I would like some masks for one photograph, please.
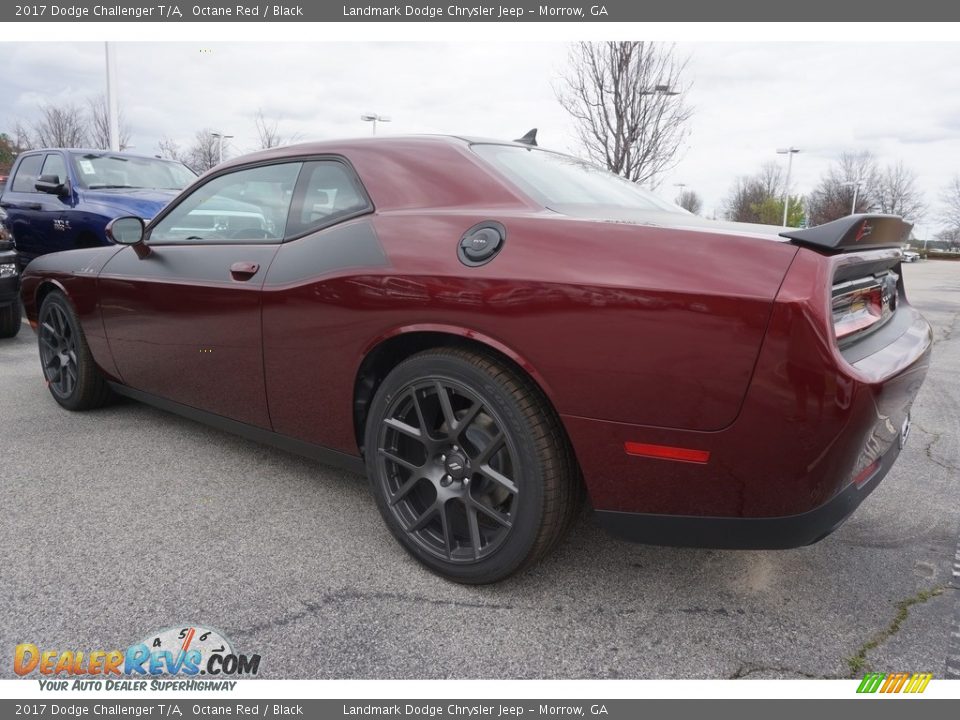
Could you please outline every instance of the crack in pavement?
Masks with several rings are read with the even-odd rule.
[[[318,601],[308,601],[303,603],[303,610],[282,615],[263,623],[232,631],[231,635],[240,637],[252,635],[266,630],[286,626],[308,617],[317,615],[321,610],[331,606],[341,606],[347,603],[359,600],[387,600],[417,603],[438,606],[503,610],[512,610],[517,609],[514,605],[438,599],[422,596],[391,592],[381,592],[377,591],[365,592],[346,590],[341,590],[323,595]]]
[[[406,602],[436,606],[488,610],[528,611],[543,612],[538,608],[499,603],[439,599],[413,594],[382,591],[365,592],[349,590],[340,590],[325,594],[314,600],[302,601],[302,610],[286,613],[262,623],[231,631],[231,636],[242,637],[254,635],[261,632],[290,625],[304,619],[318,615],[323,610],[332,606],[342,606],[355,601],[385,601]],[[739,608],[729,609],[722,607],[696,607],[675,608],[670,611],[687,615],[711,615],[725,617],[741,616],[756,614],[758,611]],[[607,608],[597,606],[577,611],[592,615],[608,613],[617,617],[624,617],[641,611],[634,608]],[[550,608],[554,612],[563,612],[567,609],[560,604]],[[668,612],[662,609],[661,614]]]
[[[925,445],[924,449],[927,459],[934,464],[944,469],[956,472],[960,472],[960,468],[950,462],[940,460],[934,457],[932,453],[932,449],[942,438],[942,433],[929,430],[917,423],[917,428],[926,435],[930,436],[932,439]]]
[[[903,624],[909,615],[909,608],[915,605],[924,603],[941,594],[949,587],[945,585],[941,585],[926,590],[922,590],[913,596],[902,601],[897,604],[897,613],[889,625],[877,633],[861,646],[855,654],[845,660],[849,669],[848,677],[853,678],[860,672],[869,668],[867,657],[868,653],[882,645],[899,632]]]
[[[733,680],[748,678],[750,675],[762,672],[775,672],[781,674],[789,674],[798,675],[807,679],[846,679],[846,677],[841,675],[826,675],[809,673],[798,669],[786,667],[765,665],[749,663],[742,663],[733,674],[728,675],[726,679]]]

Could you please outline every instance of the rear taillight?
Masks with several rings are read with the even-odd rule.
[[[846,344],[856,337],[875,329],[885,322],[895,312],[898,295],[898,276],[892,272],[884,272],[879,274],[834,284],[832,295],[832,314],[835,335],[839,343]]]

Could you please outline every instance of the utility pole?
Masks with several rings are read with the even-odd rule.
[[[213,131],[215,132],[211,132],[211,136],[218,138],[218,155],[219,159],[218,164],[222,164],[223,160],[223,145],[225,139],[230,139],[234,137],[233,135],[228,135],[218,131]]]
[[[801,150],[792,146],[785,148],[777,149],[777,154],[786,154],[788,157],[788,161],[784,193],[784,208],[782,225],[786,228],[788,218],[789,202],[790,180],[792,168],[792,162],[794,154],[799,153]]]
[[[388,116],[383,116],[376,113],[364,113],[359,117],[363,121],[372,123],[372,135],[376,136],[376,130],[377,122],[390,122],[391,118]]]
[[[119,110],[116,86],[116,66],[115,55],[110,42],[105,42],[106,78],[106,92],[108,123],[108,128],[110,151],[120,152],[119,123]]]

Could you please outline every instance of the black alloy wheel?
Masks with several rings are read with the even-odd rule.
[[[537,388],[527,379],[492,358],[460,350],[434,350],[414,356],[397,367],[379,389],[368,418],[365,452],[373,490],[388,526],[409,551],[432,570],[459,582],[482,583],[501,579],[545,553],[565,531],[578,498],[578,478],[567,441],[555,415]]]
[[[40,352],[44,375],[53,394],[60,398],[69,398],[75,390],[78,380],[78,364],[75,333],[62,306],[56,303],[51,303],[47,307],[38,329]]]
[[[111,392],[93,358],[75,313],[67,298],[60,291],[53,291],[44,299],[38,316],[38,335],[39,351],[43,373],[53,398],[62,406],[71,410],[86,410],[104,405],[111,398]]]
[[[447,378],[429,377],[408,386],[403,394],[395,398],[382,421],[377,445],[378,469],[391,509],[406,531],[426,552],[450,562],[474,562],[495,552],[510,533],[521,496],[515,480],[519,466],[515,444],[504,431],[504,424],[489,405],[463,384]]]

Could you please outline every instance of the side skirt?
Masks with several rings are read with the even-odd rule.
[[[267,430],[140,391],[118,383],[108,382],[111,389],[118,394],[152,406],[254,441],[275,447],[284,451],[310,458],[325,464],[361,475],[366,473],[364,462],[362,458],[296,439]]]

